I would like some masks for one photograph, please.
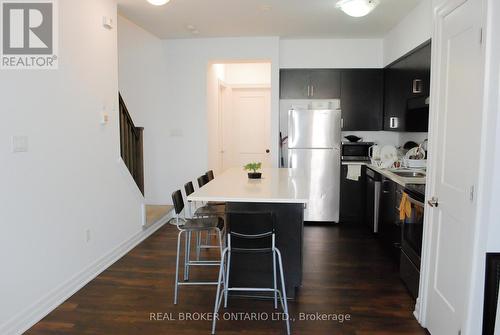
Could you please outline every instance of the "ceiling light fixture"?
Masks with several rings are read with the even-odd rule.
[[[161,6],[166,4],[171,0],[146,0],[151,4],[157,6]]]
[[[375,9],[379,5],[380,1],[378,0],[341,0],[337,2],[336,7],[341,9],[345,13],[350,16],[355,17],[360,17],[365,16]]]

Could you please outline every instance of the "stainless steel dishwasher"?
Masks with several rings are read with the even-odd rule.
[[[381,175],[368,167],[366,170],[366,222],[370,229],[374,233],[379,233],[379,215],[381,192]]]

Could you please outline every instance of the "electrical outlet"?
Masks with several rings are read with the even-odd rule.
[[[91,239],[91,234],[90,229],[87,229],[86,232],[86,242],[89,243]]]
[[[170,137],[182,137],[183,135],[183,130],[179,128],[174,128],[176,129],[171,129],[170,132]]]

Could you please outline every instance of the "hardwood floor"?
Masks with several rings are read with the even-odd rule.
[[[305,226],[304,267],[303,287],[299,290],[297,300],[289,302],[290,314],[295,320],[292,324],[292,334],[371,334],[426,334],[413,317],[412,312],[414,303],[399,279],[397,270],[382,250],[377,240],[363,230],[336,226]],[[180,287],[179,305],[173,306],[173,290],[175,267],[175,248],[177,229],[170,225],[166,225],[104,272],[29,330],[26,334],[121,334],[209,334],[211,322],[206,320],[197,321],[179,320],[190,313],[212,313],[216,287]],[[272,334],[285,333],[284,321],[232,321],[220,320],[217,325],[217,334]],[[240,299],[230,299],[228,310],[221,309],[220,313],[255,312],[273,312],[272,302]],[[300,312],[312,316],[319,313],[350,315],[350,320],[340,321],[300,321]],[[193,268],[192,278],[212,279],[216,277],[216,269]],[[150,320],[152,313],[160,313],[163,320]]]

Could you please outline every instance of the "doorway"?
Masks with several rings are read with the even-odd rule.
[[[223,172],[230,168],[241,167],[250,162],[261,162],[263,167],[271,167],[270,147],[271,143],[271,62],[259,62],[257,63],[218,63],[209,65],[208,74],[208,102],[209,168],[218,173]]]

